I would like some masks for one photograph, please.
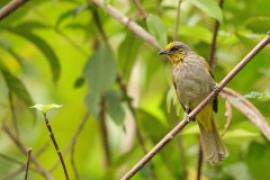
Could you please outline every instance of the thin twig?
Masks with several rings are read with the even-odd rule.
[[[37,157],[41,156],[47,149],[49,146],[49,142],[47,142],[38,150],[37,151],[35,155],[37,156],[35,157]]]
[[[106,116],[107,102],[105,97],[103,96],[101,97],[100,108],[99,118],[100,120],[100,129],[102,141],[105,157],[105,166],[108,167],[111,165],[111,153],[109,145],[108,132],[106,122]]]
[[[144,154],[148,153],[147,152],[147,149],[145,144],[144,141],[143,135],[138,126],[138,122],[136,114],[136,111],[133,105],[132,106],[132,101],[130,99],[129,94],[128,96],[127,86],[124,82],[121,76],[119,75],[117,75],[116,81],[119,87],[123,94],[125,100],[132,115],[134,119],[135,125],[135,133],[138,141],[142,149]],[[153,180],[157,179],[157,177],[155,173],[155,167],[152,162],[151,164],[150,162],[149,166],[151,171],[151,176]]]
[[[30,162],[32,149],[31,148],[27,150],[27,159],[26,164],[25,175],[24,178],[25,176],[24,180],[27,180],[28,179],[28,175]]]
[[[209,64],[212,70],[214,70],[216,63],[216,48],[217,38],[218,32],[220,25],[219,21],[216,20],[215,22],[214,29],[213,33],[211,46],[210,51],[209,60]],[[224,0],[220,0],[219,3],[219,5],[221,9],[223,8]]]
[[[3,130],[14,143],[18,148],[19,149],[25,154],[27,153],[27,148],[22,144],[20,140],[16,138],[16,137],[6,125],[3,125]],[[46,169],[44,169],[37,159],[33,154],[31,157],[31,160],[36,167],[39,172],[45,179],[50,180],[52,179],[51,175],[48,173]]]
[[[15,131],[15,134],[19,140],[19,130],[17,120],[16,113],[13,101],[12,91],[11,93],[10,89],[8,94],[9,96],[9,102],[11,113],[12,118],[10,119],[12,119],[12,123],[14,127]]]
[[[6,17],[12,12],[14,11],[28,1],[29,0],[12,0],[1,9],[0,10],[0,20],[1,20]]]
[[[62,167],[65,175],[66,180],[69,180],[69,177],[68,172],[66,166],[64,162],[64,159],[62,154],[60,150],[56,140],[50,124],[48,119],[46,115],[47,114],[43,114],[44,116],[44,120],[47,128],[49,132],[49,135],[52,141],[57,154],[61,162]]]
[[[127,28],[139,37],[150,44],[159,49],[161,49],[161,48],[156,39],[143,29],[143,28],[133,21],[125,16],[120,12],[116,9],[109,5],[105,5],[105,4],[98,0],[87,0],[91,3],[92,2],[104,10],[118,21],[126,26],[127,26]]]
[[[130,179],[133,176],[148,162],[168,143],[189,123],[189,119],[193,119],[201,110],[208,102],[218,95],[219,92],[224,88],[226,84],[232,80],[236,75],[239,71],[240,72],[245,65],[252,60],[252,58],[266,46],[270,41],[270,33],[268,33],[266,37],[259,42],[245,57],[236,65],[214,89],[210,92],[208,96],[191,111],[184,120],[183,120],[178,124],[160,140],[160,142],[154,146],[154,148],[132,167],[121,179],[124,180]]]
[[[78,138],[81,132],[85,126],[86,123],[89,118],[90,114],[89,112],[86,112],[84,116],[82,121],[81,122],[72,139],[70,147],[71,151],[70,157],[71,159],[71,165],[74,172],[75,178],[77,180],[79,179],[79,175],[78,171],[76,167],[75,160],[75,147],[77,143]]]
[[[139,13],[142,18],[142,19],[146,19],[147,18],[147,14],[146,13],[143,9],[142,4],[141,6],[140,0],[132,0],[136,7]]]
[[[202,167],[203,163],[203,154],[201,142],[199,142],[198,158],[197,167],[197,173],[196,180],[200,180],[201,178],[202,169],[203,165]]]
[[[174,38],[175,42],[177,40],[179,40],[178,35],[179,28],[180,22],[180,12],[182,1],[183,0],[179,0],[178,3],[176,19],[175,30],[174,34]]]
[[[65,149],[63,154],[65,155],[66,154],[70,152],[72,148],[75,148],[76,143],[78,140],[79,136],[83,129],[90,115],[89,111],[88,113],[87,111],[84,116],[84,117],[80,123],[73,136],[69,144]],[[50,168],[49,172],[53,172],[57,167],[60,162],[58,159],[57,162],[55,162],[53,166]]]

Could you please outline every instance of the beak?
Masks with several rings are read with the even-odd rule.
[[[159,55],[168,55],[172,53],[168,50],[163,50],[159,52]]]

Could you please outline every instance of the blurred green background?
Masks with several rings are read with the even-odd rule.
[[[56,179],[65,179],[60,164],[53,168],[58,159],[50,139],[41,113],[29,108],[35,104],[47,104],[54,103],[64,105],[59,109],[53,109],[48,113],[48,117],[61,150],[62,150],[69,174],[71,179],[93,180],[98,179],[118,179],[134,165],[145,154],[136,132],[140,132],[145,149],[149,150],[184,116],[177,102],[173,104],[174,94],[171,81],[170,65],[165,58],[158,55],[159,50],[144,41],[106,12],[106,8],[111,5],[135,22],[156,38],[161,47],[174,39],[178,1],[163,0],[139,1],[147,16],[144,20],[132,0],[111,0],[103,2],[104,9],[84,0],[35,0],[27,3],[0,22],[0,120],[3,127],[0,133],[0,179],[22,179],[24,175],[24,165],[27,155],[21,151],[7,133],[8,129],[25,148],[32,148],[32,153],[40,164]],[[263,38],[270,29],[270,1],[260,0],[252,1],[225,0],[223,9],[219,8],[217,0],[184,0],[181,5],[178,38],[208,60],[215,20],[221,24],[217,40],[217,64],[213,74],[218,82]],[[246,116],[233,107],[232,122],[224,137],[224,141],[231,155],[223,162],[217,165],[203,164],[202,179],[270,180],[270,143],[260,130],[254,126]],[[146,165],[133,179],[153,179],[153,174],[159,179],[196,179],[198,152],[198,130],[195,123],[190,123],[180,135],[156,155],[151,162],[152,166]],[[256,106],[269,123],[270,115],[270,47],[268,46],[257,55],[234,79],[228,86],[242,95]],[[219,97],[219,111],[215,118],[221,133],[226,122],[225,110],[225,100]],[[28,179],[45,179],[37,171],[32,161]],[[73,152],[70,145],[79,126],[86,116],[87,120],[76,139]],[[1,0],[0,7],[8,3],[8,0]],[[74,162],[77,170],[77,176],[74,170]]]

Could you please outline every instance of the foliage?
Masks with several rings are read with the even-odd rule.
[[[57,160],[52,149],[46,144],[48,138],[43,123],[37,122],[34,127],[32,121],[35,116],[29,107],[39,103],[45,104],[55,102],[63,105],[62,109],[50,115],[51,125],[63,153],[71,179],[75,179],[74,164],[77,168],[80,179],[118,179],[144,155],[142,144],[138,142],[134,122],[141,133],[147,150],[154,146],[184,115],[177,101],[171,102],[175,98],[171,83],[170,64],[158,55],[158,51],[131,31],[104,10],[111,5],[138,24],[154,37],[162,48],[174,38],[178,2],[169,0],[139,1],[147,15],[147,19],[142,19],[133,1],[115,0],[106,1],[104,9],[98,7],[83,0],[45,1],[38,0],[28,2],[0,22],[0,122],[16,132],[14,122],[19,128],[18,138],[26,148],[31,147],[41,165],[49,170]],[[213,31],[213,26],[216,20],[221,24],[217,40],[217,66],[213,73],[218,83],[240,60],[270,29],[270,19],[269,15],[270,1],[261,0],[253,1],[224,0],[224,9],[220,9],[216,0],[187,0],[182,2],[180,11],[179,38],[208,61]],[[232,122],[224,137],[224,141],[230,152],[230,156],[223,163],[215,166],[204,164],[202,173],[205,179],[253,179],[260,180],[269,179],[270,143],[242,112],[234,108],[232,112]],[[154,171],[158,179],[183,179],[187,170],[189,179],[196,179],[198,140],[198,130],[196,124],[191,122],[178,137],[153,158]],[[269,123],[270,61],[269,45],[247,66],[235,78],[228,86],[238,92],[255,105]],[[0,153],[12,157],[21,162],[25,162],[26,156],[18,150],[5,131],[0,131]],[[8,160],[0,156],[0,180],[20,168],[20,164]],[[215,116],[218,128],[221,132],[226,122],[224,99],[219,98],[219,111]],[[104,154],[104,138],[102,134],[102,120],[105,116],[111,163],[104,163],[108,157]],[[133,178],[135,179],[150,179],[152,168],[149,164]],[[62,168],[58,165],[52,174],[55,179],[63,179]],[[48,106],[35,106],[43,112],[58,107],[55,103]],[[87,123],[82,125],[80,135],[74,135],[88,111],[91,117],[86,116]],[[43,179],[41,175],[30,169],[30,179]],[[48,147],[40,156],[36,155],[44,145]],[[21,173],[11,179],[22,179],[24,173]],[[0,2],[0,8],[10,1],[5,0]],[[72,143],[76,145],[76,151],[70,147]],[[97,13],[99,20],[94,16],[93,9]],[[9,98],[10,92],[14,98]],[[74,157],[74,162],[69,159]],[[31,161],[32,167],[36,166]]]

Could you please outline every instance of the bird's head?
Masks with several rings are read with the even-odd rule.
[[[185,56],[188,52],[189,48],[184,44],[180,42],[172,42],[170,43],[166,46],[164,50],[163,50],[158,54],[163,55],[168,55],[169,59],[171,62],[172,63],[177,64],[183,60]]]

